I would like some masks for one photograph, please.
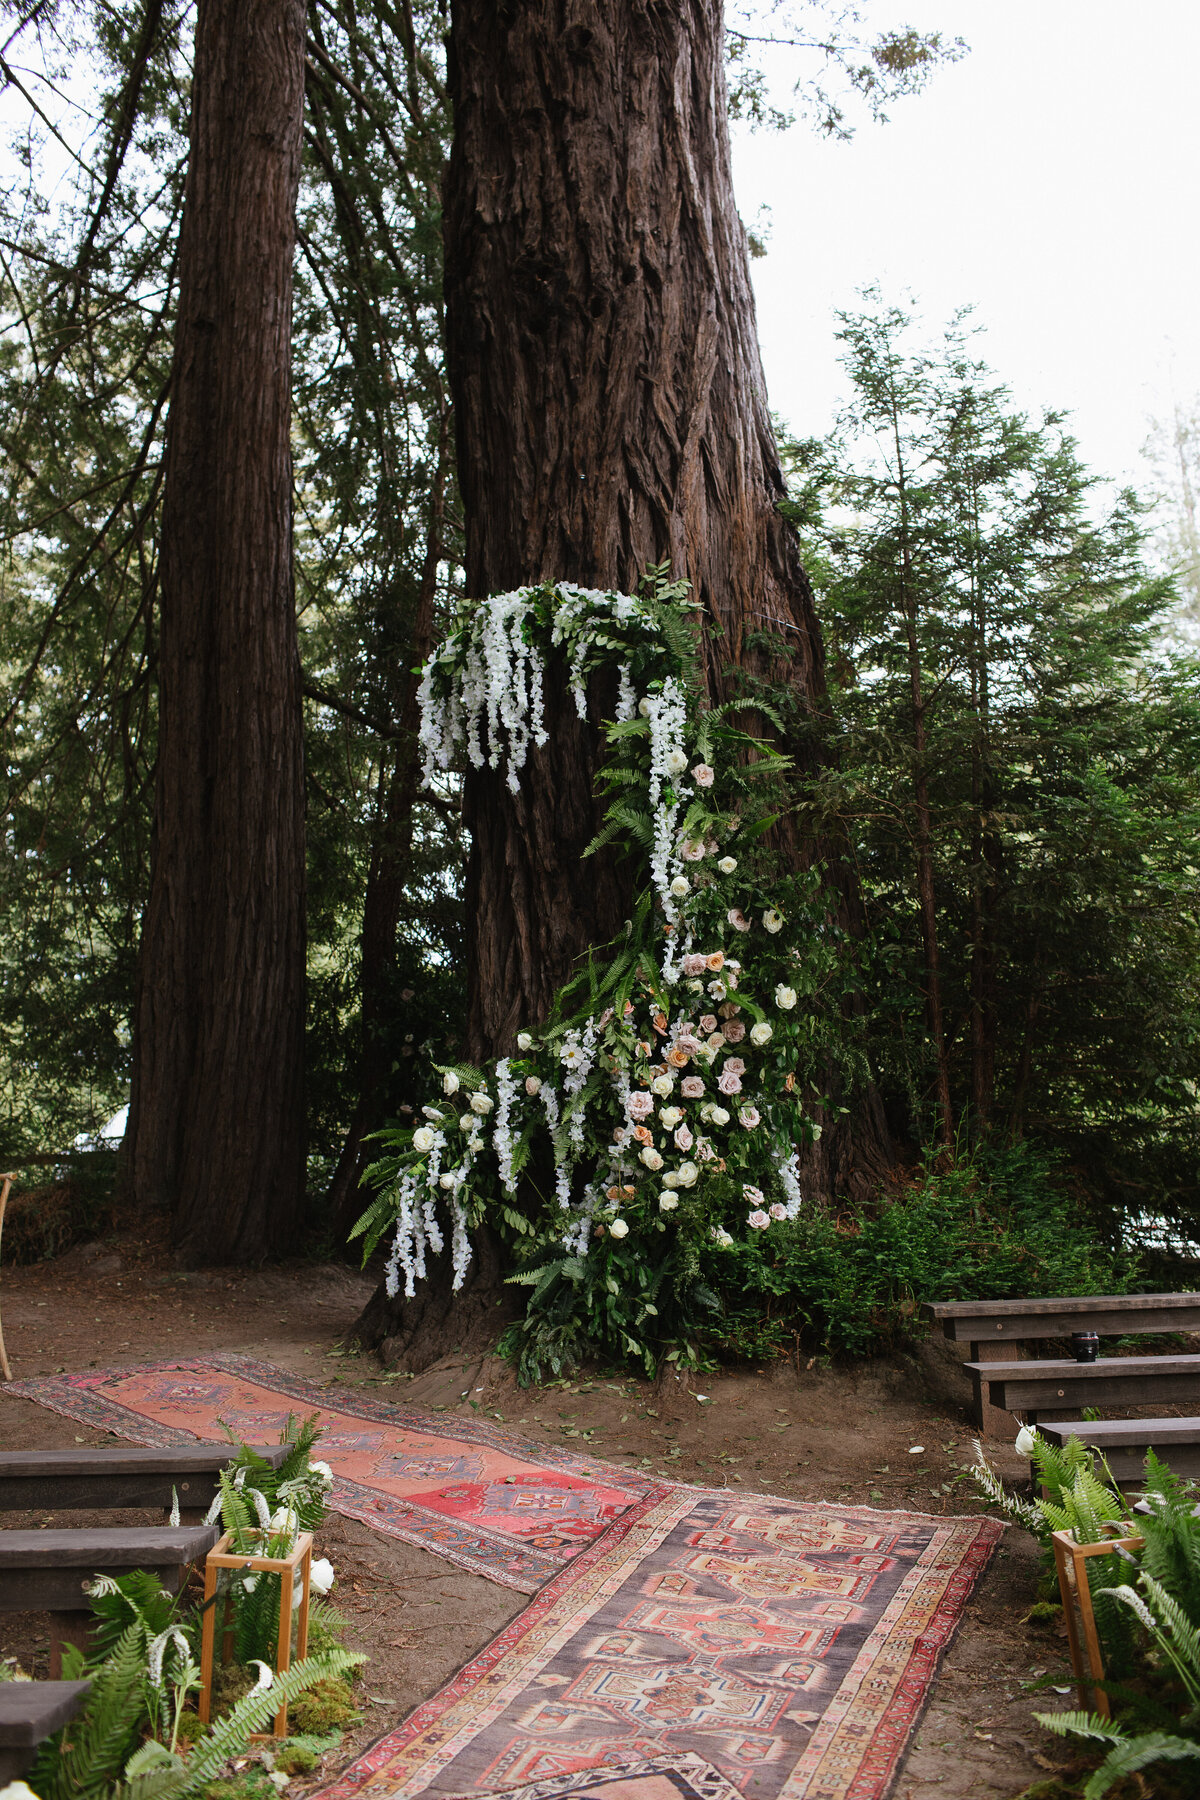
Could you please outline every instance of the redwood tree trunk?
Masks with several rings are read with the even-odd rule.
[[[803,714],[825,705],[821,637],[794,533],[776,511],[784,489],[765,398],[746,240],[731,186],[720,0],[523,0],[452,0],[451,76],[456,131],[445,191],[447,350],[455,406],[468,591],[477,598],[543,577],[632,591],[648,563],[669,559],[704,607],[707,678],[713,699],[726,698],[744,671],[790,687]],[[469,1054],[480,1059],[509,1050],[517,1028],[543,1020],[555,989],[587,946],[613,935],[626,915],[629,896],[619,867],[578,857],[598,822],[594,790],[600,703],[585,727],[560,686],[546,706],[551,745],[532,756],[518,797],[488,769],[468,775]],[[825,1193],[872,1178],[888,1160],[882,1111],[868,1099],[852,1126],[828,1126],[805,1174]]]
[[[127,1172],[137,1201],[171,1208],[176,1252],[185,1263],[255,1259],[287,1245],[303,1191],[304,813],[300,692],[292,575],[290,360],[292,266],[303,104],[304,0],[200,0],[197,16],[190,159],[180,242],[179,298],[165,464],[159,669],[160,733],[152,878],[144,925],[136,1013]]]

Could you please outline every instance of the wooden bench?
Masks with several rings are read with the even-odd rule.
[[[988,1361],[1011,1362],[1020,1358],[1019,1343],[1044,1337],[1065,1337],[1076,1331],[1096,1331],[1101,1337],[1200,1330],[1200,1293],[1156,1293],[1107,1296],[1082,1296],[927,1303],[921,1309],[926,1318],[941,1325],[946,1340],[968,1344],[971,1365]],[[976,1383],[976,1424],[996,1436],[1010,1435],[1011,1420],[989,1402],[987,1392]]]
[[[1030,1424],[1049,1414],[1059,1418],[1075,1416],[1085,1406],[1179,1403],[1194,1409],[1200,1401],[1200,1355],[1102,1358],[1091,1364],[1068,1359],[968,1363],[963,1365],[974,1381],[977,1414],[982,1415],[985,1401],[1002,1413],[1020,1412]]]
[[[74,1450],[0,1452],[0,1512],[39,1509],[73,1511],[139,1507],[171,1510],[173,1490],[178,1497],[181,1524],[200,1523],[218,1491],[217,1473],[229,1465],[237,1451],[227,1442],[219,1444],[207,1443],[162,1449],[90,1448]],[[258,1447],[256,1453],[278,1468],[288,1453],[289,1445]]]
[[[0,1531],[0,1612],[31,1611],[51,1614],[51,1676],[61,1674],[61,1646],[68,1641],[85,1648],[93,1617],[83,1587],[100,1571],[116,1576],[140,1568],[157,1574],[169,1591],[179,1591],[191,1565],[214,1545],[219,1534],[215,1526],[145,1527],[147,1528],[11,1530]]]
[[[1104,1455],[1119,1488],[1140,1486],[1144,1478],[1144,1458],[1149,1447],[1170,1464],[1173,1474],[1191,1478],[1200,1477],[1200,1417],[1181,1419],[1149,1419],[1094,1421],[1076,1419],[1040,1424],[1038,1428],[1048,1441],[1060,1447],[1072,1436]]]
[[[79,1711],[91,1687],[90,1681],[55,1681],[19,1682],[0,1682],[0,1783],[7,1783],[25,1774],[34,1760],[39,1745]]]

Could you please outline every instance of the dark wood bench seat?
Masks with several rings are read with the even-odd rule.
[[[198,1523],[216,1495],[218,1472],[232,1461],[237,1449],[226,1441],[167,1448],[91,1448],[68,1450],[0,1452],[0,1511],[50,1510],[74,1511],[125,1508],[160,1508],[169,1513],[173,1489],[178,1498],[182,1523]],[[256,1447],[257,1453],[278,1468],[288,1453],[287,1445]]]
[[[39,1745],[61,1727],[80,1710],[91,1686],[89,1681],[55,1681],[19,1682],[0,1682],[0,1782],[7,1783],[25,1774],[35,1758]]]
[[[1031,1424],[1048,1414],[1071,1417],[1084,1406],[1174,1404],[1196,1407],[1200,1402],[1200,1355],[1156,1356],[1101,1358],[1090,1364],[1068,1359],[968,1363],[964,1365],[974,1382],[977,1410],[987,1403],[1003,1412],[1021,1412]]]
[[[100,1571],[117,1576],[139,1568],[156,1573],[169,1590],[178,1592],[191,1565],[214,1545],[219,1534],[215,1526],[141,1528],[12,1530],[0,1531],[0,1612],[48,1612],[51,1616],[51,1672],[55,1677],[60,1671],[62,1642],[84,1643],[92,1617],[84,1587]]]
[[[1188,1418],[1157,1418],[1099,1421],[1072,1419],[1041,1423],[1038,1428],[1048,1441],[1060,1447],[1072,1436],[1099,1451],[1106,1460],[1119,1487],[1140,1486],[1144,1478],[1144,1462],[1147,1449],[1152,1448],[1170,1466],[1173,1473],[1188,1478],[1200,1477],[1200,1417]]]
[[[944,1336],[951,1341],[1000,1344],[1044,1337],[1064,1337],[1076,1331],[1095,1331],[1103,1337],[1200,1330],[1200,1293],[1155,1293],[1108,1296],[1090,1296],[927,1303],[922,1310],[928,1319],[941,1324]]]

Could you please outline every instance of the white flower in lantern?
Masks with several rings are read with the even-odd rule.
[[[310,1573],[310,1584],[312,1592],[320,1596],[326,1596],[335,1584],[336,1576],[332,1565],[326,1557],[312,1561]]]

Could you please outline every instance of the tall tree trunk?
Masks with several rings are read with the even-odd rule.
[[[292,568],[290,355],[292,266],[303,104],[304,0],[199,0],[196,31],[190,158],[180,244],[178,313],[167,440],[161,556],[160,725],[152,879],[144,924],[136,1011],[128,1173],[135,1199],[171,1208],[176,1252],[187,1263],[256,1259],[290,1242],[303,1189],[304,849],[302,730]]]
[[[736,691],[743,672],[788,685],[807,714],[825,706],[822,640],[794,534],[776,510],[784,488],[766,402],[745,233],[734,204],[727,128],[723,20],[719,0],[682,0],[668,8],[646,0],[530,0],[520,6],[453,0],[451,75],[456,131],[445,191],[447,351],[456,409],[459,479],[465,507],[467,591],[479,597],[544,577],[631,591],[648,563],[669,559],[704,607],[706,672],[714,701]],[[585,947],[614,934],[628,910],[628,889],[618,866],[578,860],[598,821],[594,790],[600,697],[583,725],[561,684],[546,705],[551,744],[533,756],[519,796],[489,769],[467,776],[464,813],[474,841],[468,870],[470,1054],[480,1059],[509,1049],[517,1028],[543,1019],[555,990]],[[872,1102],[847,1132],[828,1129],[808,1173],[822,1188],[885,1163],[886,1128]]]

